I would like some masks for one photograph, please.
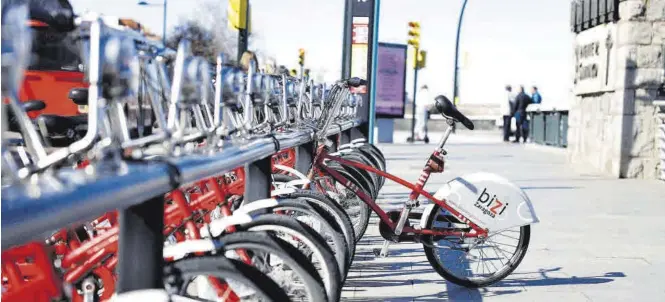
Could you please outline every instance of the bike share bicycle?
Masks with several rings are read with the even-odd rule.
[[[306,178],[300,174],[302,181],[311,181],[319,191],[335,196],[342,204],[353,201],[354,206],[348,208],[356,230],[356,241],[360,238],[366,229],[369,218],[370,210],[379,216],[381,236],[386,240],[380,254],[386,257],[391,242],[418,242],[423,244],[424,251],[432,267],[446,280],[467,287],[481,287],[490,285],[508,276],[521,263],[528,247],[531,231],[530,225],[538,222],[533,206],[527,195],[516,185],[497,175],[481,172],[458,177],[450,181],[433,195],[423,189],[431,174],[443,172],[446,152],[444,148],[454,123],[461,123],[472,131],[474,127],[473,123],[461,113],[455,107],[445,96],[437,96],[436,106],[447,121],[449,126],[438,145],[428,159],[417,182],[413,184],[384,171],[385,165],[380,165],[383,157],[371,147],[351,158],[329,152],[330,141],[320,140],[313,166]],[[385,178],[412,190],[401,211],[386,212],[374,202]],[[432,202],[420,214],[411,212],[420,205],[420,195]]]

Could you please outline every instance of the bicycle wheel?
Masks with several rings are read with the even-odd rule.
[[[332,185],[330,188],[328,185],[323,187],[326,195],[335,200],[343,207],[352,221],[354,226],[355,242],[357,243],[363,236],[368,226],[371,210],[367,204],[355,194],[355,192],[349,189],[343,184],[331,179]],[[362,183],[340,166],[337,167],[333,166],[332,169],[334,169],[357,187],[362,189],[363,188]],[[367,191],[363,189],[366,194],[368,196],[372,196]]]
[[[342,185],[327,177],[330,181],[332,185],[326,185],[325,177],[319,177],[316,181],[322,184],[322,192],[317,192],[331,199],[341,207],[352,222],[354,238],[354,242],[358,242],[366,230],[371,212],[370,208],[357,196],[353,192]],[[273,174],[273,181],[278,184],[287,182],[298,178],[293,176],[280,174]],[[357,186],[361,187],[359,183],[349,174],[345,170],[340,168],[338,172],[351,181]]]
[[[277,205],[251,212],[252,215],[259,215],[267,213],[273,213],[292,217],[309,226],[319,234],[323,238],[334,253],[336,259],[340,270],[345,275],[348,270],[349,258],[349,251],[343,233],[333,218],[328,215],[324,216],[319,214],[313,207],[304,202],[293,199],[279,199]]]
[[[520,264],[526,253],[530,238],[530,226],[527,225],[494,233],[490,232],[486,239],[470,238],[461,238],[457,236],[438,237],[428,236],[423,239],[424,250],[428,260],[434,269],[445,279],[453,283],[470,288],[486,287],[506,277]],[[428,219],[426,229],[445,229],[466,232],[470,231],[469,227],[441,208],[437,205]]]
[[[349,266],[352,263],[355,251],[355,237],[353,224],[348,215],[340,205],[326,195],[312,191],[302,190],[297,190],[292,193],[279,195],[280,198],[288,198],[300,200],[306,202],[321,214],[327,214],[334,218],[344,235],[349,251],[350,258],[349,261]]]
[[[165,287],[169,293],[196,299],[206,301],[216,301],[220,298],[231,300],[250,301],[273,301],[278,302],[290,300],[286,293],[271,279],[254,267],[233,259],[228,259],[222,256],[198,256],[200,257],[187,258],[166,264],[164,269],[165,281]],[[222,288],[211,286],[211,282],[221,284]]]
[[[252,222],[246,224],[238,225],[236,230],[243,231],[266,231],[273,235],[283,239],[303,252],[316,267],[322,279],[325,286],[329,301],[338,301],[341,291],[341,287],[342,277],[333,252],[320,235],[310,227],[303,223],[293,218],[281,215],[271,214],[266,214],[255,218]]]
[[[282,239],[272,236],[265,232],[237,232],[222,236],[218,241],[221,250],[227,257],[240,260],[240,249],[251,256],[251,265],[265,274],[279,285],[293,301],[327,301],[327,295],[322,281],[316,269],[303,253]]]

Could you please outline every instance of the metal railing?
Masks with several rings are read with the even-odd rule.
[[[566,148],[567,146],[568,122],[568,109],[564,110],[536,105],[531,105],[526,109],[530,119],[529,126],[529,132],[532,142],[538,144]]]

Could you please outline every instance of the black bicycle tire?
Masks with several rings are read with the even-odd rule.
[[[498,274],[487,279],[487,281],[482,282],[478,282],[468,279],[462,279],[449,272],[439,263],[435,254],[436,248],[431,247],[432,240],[431,236],[427,236],[423,237],[423,241],[429,243],[423,245],[425,254],[430,264],[435,270],[440,275],[446,280],[461,286],[469,288],[476,288],[485,287],[495,283],[503,279],[512,273],[522,261],[528,248],[530,239],[530,225],[520,227],[520,234],[524,234],[524,240],[520,239],[518,255],[514,261],[512,259],[516,257],[511,258],[511,262],[508,267],[497,272]],[[439,205],[435,205],[426,223],[425,229],[431,229],[433,220],[440,209]]]
[[[341,229],[332,216],[320,213],[307,203],[294,199],[280,198],[277,205],[257,211],[251,213],[252,215],[257,214],[274,213],[275,211],[284,210],[299,211],[319,221],[330,233],[334,244],[333,248],[329,243],[328,245],[333,251],[340,270],[345,276],[348,271],[350,255],[346,240]],[[324,235],[319,233],[322,237]]]
[[[219,256],[208,255],[185,258],[166,264],[164,268],[165,281],[174,278],[178,278],[181,280],[190,278],[182,278],[190,274],[199,275],[208,275],[223,279],[230,279],[243,282],[243,285],[251,287],[263,300],[279,302],[284,301],[290,301],[290,299],[284,291],[271,279],[257,269],[240,261]],[[186,288],[187,283],[179,289],[179,292]]]
[[[329,301],[338,301],[341,293],[343,279],[336,260],[332,251],[323,238],[309,226],[293,218],[281,215],[273,214],[265,214],[255,218],[249,223],[238,225],[236,230],[247,231],[255,231],[259,227],[267,227],[271,226],[275,227],[286,228],[299,234],[307,238],[312,244],[310,248],[315,249],[320,253],[324,265],[325,265],[329,281],[327,285],[323,277]]]
[[[274,254],[280,258],[300,277],[308,291],[310,301],[314,302],[319,301],[327,301],[327,294],[322,280],[312,263],[299,250],[280,238],[271,235],[266,232],[235,232],[216,239],[220,244],[220,249],[227,251],[239,249],[254,250],[259,250]]]
[[[343,207],[326,195],[324,194],[308,190],[297,189],[291,193],[280,194],[279,197],[294,198],[301,199],[320,211],[325,211],[334,215],[337,222],[344,233],[347,243],[350,249],[350,258],[351,264],[353,260],[355,252],[355,237],[353,223]],[[292,177],[290,176],[284,175],[280,176],[286,176],[280,179],[284,180]]]

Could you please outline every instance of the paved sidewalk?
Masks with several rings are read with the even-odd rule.
[[[495,134],[472,133],[465,131],[449,140],[445,174],[433,174],[426,189],[433,191],[452,177],[472,172],[487,171],[502,175],[518,184],[532,199],[541,222],[532,228],[531,241],[525,259],[512,275],[492,287],[474,290],[459,287],[446,281],[432,270],[419,244],[394,244],[389,258],[376,258],[372,249],[379,249],[383,241],[378,232],[377,217],[373,217],[365,236],[358,246],[355,261],[342,296],[344,301],[638,301],[665,301],[665,183],[658,181],[609,179],[605,177],[575,172],[566,164],[564,152],[552,152],[519,144],[503,144]],[[417,179],[426,158],[434,145],[414,144],[379,145],[388,160],[388,170],[410,181]],[[384,208],[395,208],[407,197],[408,191],[393,183],[386,182],[379,200]],[[432,138],[439,138],[441,134],[432,134]]]

